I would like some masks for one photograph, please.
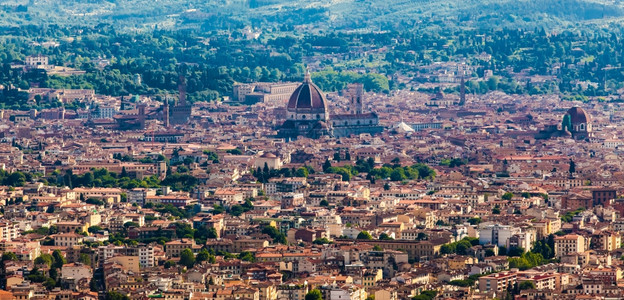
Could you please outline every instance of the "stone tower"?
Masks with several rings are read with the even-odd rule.
[[[348,94],[350,101],[350,110],[351,114],[356,114],[358,115],[363,114],[363,84],[359,83],[348,84]]]

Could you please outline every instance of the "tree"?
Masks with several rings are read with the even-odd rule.
[[[394,238],[393,238],[387,234],[386,233],[382,233],[379,237],[379,240],[394,240]]]
[[[45,253],[43,254],[42,254],[34,260],[34,264],[37,265],[45,264],[46,265],[49,267],[51,267],[54,259],[50,254]]]
[[[86,253],[81,253],[79,258],[79,262],[85,265],[91,265],[91,260],[89,256],[90,255],[84,254]]]
[[[329,206],[329,202],[326,200],[321,200],[319,204],[320,206],[327,207]]]
[[[167,260],[164,264],[164,268],[167,269],[171,268],[171,267],[175,266],[175,262],[170,260],[168,262]]]
[[[373,239],[371,235],[366,231],[362,231],[357,235],[357,239],[373,240],[371,239]]]
[[[301,167],[296,171],[295,176],[298,177],[303,177],[307,178],[309,174],[309,172],[307,168],[305,167]]]
[[[477,225],[481,223],[482,219],[479,217],[475,217],[468,219],[468,222],[472,225]]]
[[[498,205],[497,205],[492,209],[492,213],[495,214],[500,214],[501,212],[501,211]]]
[[[526,280],[528,281],[522,281],[519,285],[519,289],[521,290],[532,289],[536,289],[534,282],[530,281]]]
[[[420,295],[415,296],[410,299],[414,300],[429,300],[434,299],[437,294],[437,291],[431,290],[425,290],[420,293]]]
[[[88,232],[90,233],[94,233],[102,230],[104,229],[99,226],[95,225],[96,226],[91,226],[88,228]]]
[[[255,262],[255,256],[253,253],[246,251],[242,251],[244,252],[239,253],[238,258],[244,261],[253,262]]]
[[[17,261],[18,259],[15,253],[11,252],[4,252],[2,255],[2,261]]]
[[[333,160],[337,161],[338,162],[342,161],[341,160],[340,150],[336,150],[338,151],[334,153]]]
[[[52,255],[54,259],[53,266],[53,267],[58,269],[62,268],[63,265],[67,263],[66,259],[65,258],[60,251],[60,250],[57,249],[56,251],[55,249]]]
[[[514,194],[510,192],[507,192],[502,195],[501,199],[506,200],[511,200],[514,196]]]
[[[323,300],[323,296],[321,292],[317,289],[313,289],[306,294],[305,299],[306,300]]]
[[[576,166],[574,161],[571,158],[569,161],[569,173],[571,174],[575,173]]]
[[[190,248],[189,250],[188,248],[182,251],[180,255],[180,259],[179,264],[184,266],[188,268],[192,268],[195,263],[195,257],[193,253]]]
[[[319,245],[328,244],[332,244],[332,242],[328,239],[324,237],[323,238],[319,238],[313,241],[313,244]]]
[[[262,231],[263,234],[266,234],[273,238],[274,242],[277,243],[285,244],[287,243],[286,236],[282,233],[276,228],[272,226],[265,226]]]
[[[207,231],[207,238],[213,239],[218,237],[218,234],[215,228],[213,227],[209,227]]]
[[[126,295],[119,292],[113,291],[111,291],[106,293],[105,300],[130,300],[130,298]]]
[[[331,163],[329,159],[325,159],[327,160],[323,163],[322,169],[324,173],[328,172],[328,170],[332,167]]]
[[[199,262],[207,261],[209,260],[211,255],[209,251],[207,249],[203,249],[197,254],[196,261]]]

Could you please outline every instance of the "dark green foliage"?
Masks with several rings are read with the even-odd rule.
[[[571,211],[566,212],[566,214],[560,217],[563,222],[571,222],[574,216],[578,215],[579,214],[585,210],[585,208],[578,208],[577,210]]]
[[[481,219],[480,217],[474,217],[469,219],[468,218],[468,222],[472,225],[476,225],[480,224],[482,220]]]
[[[452,168],[458,167],[463,165],[467,164],[467,160],[463,159],[455,158],[451,158],[453,159],[443,159],[440,161],[440,165],[446,166]]]
[[[556,237],[552,234],[549,235],[549,236],[544,239],[536,241],[531,250],[531,252],[540,254],[546,259],[550,259],[554,258],[555,254],[554,252],[555,246],[554,237]]]
[[[466,279],[468,280],[453,280],[448,283],[451,285],[462,287],[469,287],[474,285],[475,281],[470,279]]]
[[[383,233],[379,236],[379,240],[394,240],[394,238],[390,237],[388,234],[384,233]]]
[[[53,263],[54,259],[52,255],[44,253],[45,254],[42,254],[34,260],[34,264],[36,265],[43,264],[48,265],[46,266],[51,267]]]
[[[184,266],[188,268],[192,268],[194,265],[196,260],[194,255],[192,251],[188,248],[183,250],[180,254],[180,259],[179,264]]]
[[[371,73],[365,74],[359,74],[355,72],[341,72],[339,73],[332,70],[323,71],[312,74],[313,81],[324,91],[338,91],[346,89],[347,84],[357,82],[363,84],[365,90],[376,92],[389,92],[390,88],[388,79],[384,75]]]
[[[53,262],[53,267],[58,269],[62,268],[63,265],[67,263],[67,261],[66,259],[59,250],[54,250],[52,255],[54,259]]]
[[[425,290],[420,293],[420,295],[415,296],[410,299],[414,300],[430,300],[434,299],[438,292],[433,290]]]
[[[242,155],[243,153],[240,149],[236,148],[236,149],[227,150],[226,152],[233,155]]]
[[[95,198],[89,198],[85,201],[87,204],[91,204],[101,206],[105,205],[105,202],[99,199]]]
[[[18,260],[17,256],[12,252],[4,252],[2,255],[2,261],[14,261]]]
[[[465,238],[457,242],[442,245],[440,251],[441,254],[452,254],[454,253],[463,255],[467,254],[468,249],[475,245],[478,245],[478,239],[469,237],[465,237]]]
[[[272,226],[265,226],[262,231],[262,233],[266,234],[273,238],[273,242],[276,243],[287,244],[286,236],[282,233],[276,228]]]
[[[106,293],[105,300],[130,300],[130,298],[126,295],[119,292],[114,291],[110,291]]]
[[[372,238],[372,236],[366,231],[361,231],[357,236],[356,238],[358,239],[362,239],[371,240]]]
[[[536,266],[541,265],[548,262],[548,260],[544,259],[540,253],[525,252],[519,257],[511,257],[508,259],[510,268],[519,268],[520,270],[524,270],[532,268]]]
[[[536,288],[535,284],[531,281],[522,281],[519,285],[519,289],[522,290],[530,289],[534,289]]]
[[[19,171],[16,171],[12,173],[10,173],[5,170],[0,170],[0,181],[2,185],[14,187],[19,187],[24,186],[25,183],[30,181],[34,179],[33,178],[32,174],[28,173],[24,173]]]
[[[151,187],[160,187],[160,182],[157,177],[154,176],[146,178],[142,180],[132,179],[128,177],[123,177],[115,173],[102,168],[103,169],[94,169],[90,172],[87,172],[81,175],[75,175],[69,169],[65,174],[62,181],[57,184],[72,187],[117,187],[126,189],[130,189],[140,187],[146,188]]]
[[[410,166],[391,165],[387,164],[378,169],[374,168],[375,164],[372,158],[365,159],[358,159],[355,166],[347,165],[340,167],[328,167],[324,172],[337,174],[341,175],[344,181],[350,180],[352,176],[356,176],[360,173],[368,173],[369,175],[368,179],[384,179],[388,178],[392,181],[399,181],[417,179],[433,179],[436,175],[434,170],[424,164],[417,164]]]
[[[173,190],[180,191],[190,191],[199,183],[197,178],[191,175],[185,174],[175,173],[167,176],[161,183],[163,185],[170,186]]]
[[[254,254],[250,252],[244,251],[240,253],[239,252],[238,258],[244,261],[255,262],[256,259]]]
[[[306,294],[305,299],[306,300],[323,300],[323,296],[321,292],[322,291],[316,290],[318,289],[313,289]]]
[[[315,240],[314,239],[313,244],[321,245],[326,244],[330,244],[334,243],[326,238],[319,238]]]

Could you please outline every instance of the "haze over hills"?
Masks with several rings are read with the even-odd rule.
[[[604,1],[584,0],[470,0],[463,1],[443,0],[390,1],[366,0],[304,1],[300,0],[231,0],[209,1],[187,0],[75,0],[71,1],[47,0],[2,0],[1,4],[0,24],[6,26],[31,24],[84,25],[112,24],[122,29],[161,28],[179,28],[225,29],[250,25],[258,27],[293,26],[309,25],[315,29],[410,29],[422,24],[444,28],[460,27],[469,28],[488,28],[511,27],[532,28],[537,27],[556,28],[598,21],[621,21],[624,16],[624,6],[621,0]]]

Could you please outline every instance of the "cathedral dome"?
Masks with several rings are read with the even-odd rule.
[[[567,111],[566,115],[569,115],[570,119],[570,122],[574,125],[576,124],[589,123],[591,119],[590,115],[585,112],[582,108],[578,107],[572,107]]]
[[[304,81],[293,93],[290,98],[288,103],[287,110],[290,112],[308,114],[325,114],[327,111],[327,100],[322,92],[311,80],[309,74],[306,74]]]

